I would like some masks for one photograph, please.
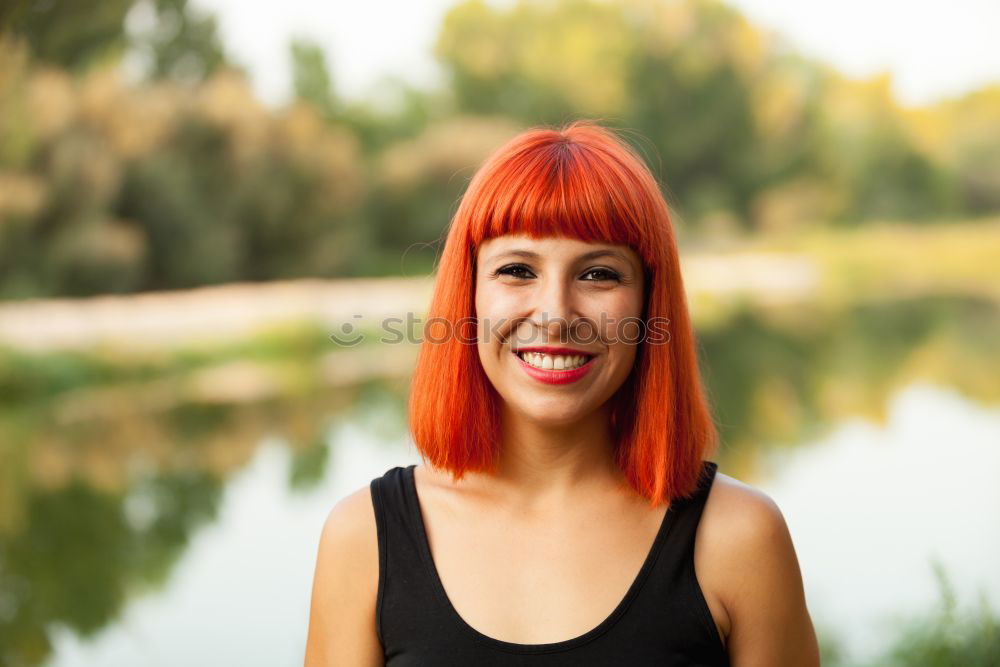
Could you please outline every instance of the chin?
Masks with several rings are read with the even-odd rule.
[[[579,421],[590,413],[577,404],[567,405],[558,401],[548,402],[540,401],[527,405],[514,404],[510,406],[513,412],[523,418],[539,425],[557,427],[570,425]]]

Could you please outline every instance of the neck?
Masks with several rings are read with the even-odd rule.
[[[497,471],[492,480],[511,503],[527,508],[560,505],[572,497],[578,497],[581,492],[621,485],[624,477],[614,461],[614,442],[611,433],[608,410],[601,408],[583,419],[572,423],[553,425],[532,420],[504,409],[501,416],[502,434],[500,454]]]

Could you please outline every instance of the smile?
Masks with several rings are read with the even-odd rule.
[[[552,350],[544,352],[528,349],[512,351],[523,370],[534,379],[547,384],[563,384],[577,381],[586,375],[592,366],[595,356],[581,353],[571,350]]]

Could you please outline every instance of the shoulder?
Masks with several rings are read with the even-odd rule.
[[[329,659],[335,654],[344,659],[345,652],[354,657],[355,664],[362,664],[357,656],[377,656],[378,643],[375,627],[375,611],[379,571],[379,560],[375,515],[368,484],[350,493],[335,503],[327,515],[320,532],[313,584],[307,647],[307,664],[328,664]],[[338,642],[331,642],[330,637],[338,637]]]
[[[320,536],[320,551],[326,550],[328,556],[339,558],[350,557],[358,551],[363,552],[374,545],[377,554],[376,522],[369,484],[351,492],[335,503],[327,515]]]
[[[705,505],[696,540],[696,568],[699,580],[706,594],[715,604],[720,630],[728,639],[727,643],[731,653],[767,655],[784,665],[794,655],[801,665],[811,664],[815,640],[805,601],[801,573],[790,533],[784,517],[776,502],[764,492],[725,474],[717,473]],[[784,646],[758,639],[765,636],[784,637]]]
[[[775,501],[764,492],[719,471],[716,475],[704,509],[700,531],[713,541],[718,540],[731,545],[750,549],[763,555],[772,554],[780,545],[775,543],[775,539],[789,534],[783,514]]]
[[[314,589],[320,596],[319,603],[341,601],[345,595],[349,595],[353,602],[363,602],[369,592],[374,593],[377,587],[378,563],[378,549],[376,523],[369,487],[367,485],[350,493],[335,503],[328,513],[320,532]]]
[[[723,473],[717,473],[707,498],[697,532],[695,548],[697,576],[710,602],[721,613],[720,630],[729,635],[736,614],[748,595],[747,580],[753,572],[763,566],[770,570],[787,569],[794,554],[787,525],[777,503],[764,492]]]
[[[728,611],[732,612],[739,607],[739,596],[747,594],[747,579],[756,579],[751,574],[792,568],[795,554],[785,520],[776,502],[764,492],[725,474],[717,473],[708,497],[698,529],[696,547],[699,570]]]

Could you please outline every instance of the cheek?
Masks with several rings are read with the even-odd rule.
[[[608,340],[612,342],[608,350],[615,360],[616,375],[622,380],[627,377],[634,365],[639,347],[646,332],[641,319],[643,305],[640,292],[626,293],[607,305],[609,312],[613,313],[613,322],[609,323]]]
[[[495,289],[485,288],[477,291],[475,297],[475,310],[478,352],[483,365],[488,368],[496,362],[496,349],[504,340],[507,335],[508,327],[505,323],[509,320],[509,310],[503,293]]]
[[[505,332],[509,327],[508,322],[518,315],[518,307],[523,306],[523,300],[510,290],[485,288],[476,291],[475,302],[475,312],[480,330],[488,327],[494,331]]]
[[[633,295],[629,294],[610,295],[605,299],[596,300],[590,307],[591,318],[598,329],[603,340],[612,345],[616,345],[621,341],[636,343],[641,336],[643,327],[641,322],[642,302]]]

